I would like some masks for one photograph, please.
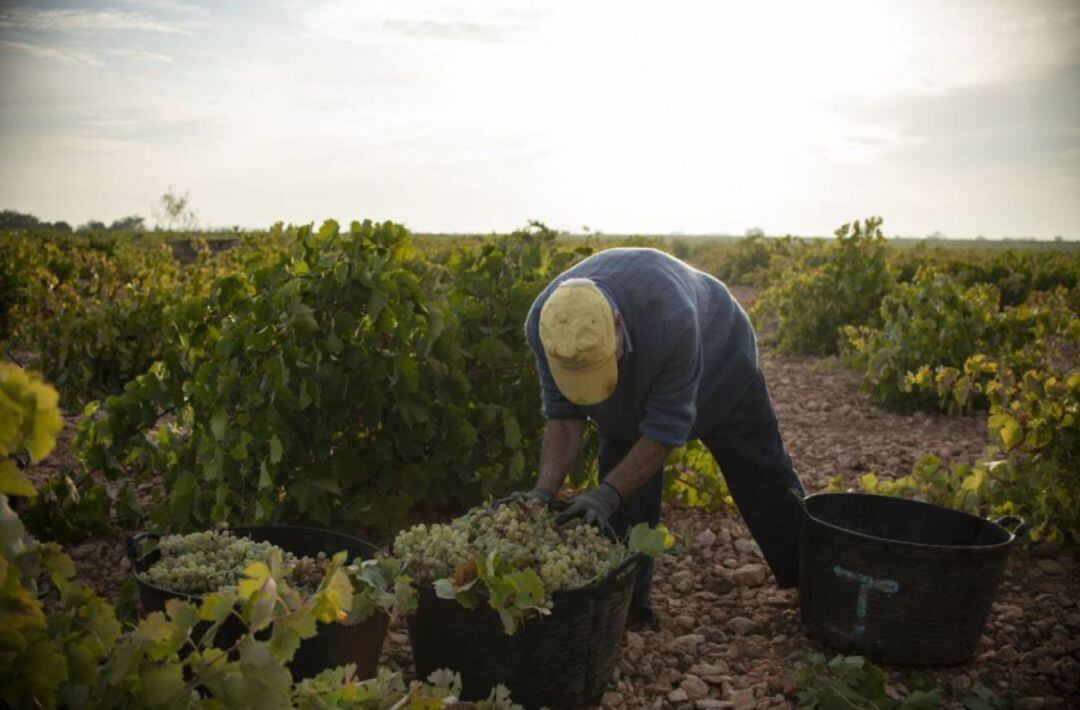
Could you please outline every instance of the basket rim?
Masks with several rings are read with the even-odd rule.
[[[1016,534],[994,521],[979,517],[966,512],[931,503],[894,496],[867,493],[847,492],[818,492],[800,499],[799,506],[806,518],[816,524],[847,535],[869,541],[894,545],[902,545],[918,549],[948,551],[964,551],[970,553],[979,553],[997,551],[1011,546],[1016,541]],[[855,497],[884,500],[897,501],[901,505],[909,505],[915,507],[927,507],[966,517],[995,527],[1005,533],[1007,538],[999,543],[984,545],[955,545],[913,542],[872,535],[826,521],[816,516],[810,511],[807,501],[814,499],[822,499],[830,497]]]
[[[251,525],[230,527],[230,531],[249,531],[269,529],[287,531],[292,530],[323,534],[328,533],[359,543],[373,553],[383,550],[373,543],[351,535],[330,529],[301,525]],[[199,603],[203,601],[204,595],[181,592],[157,585],[147,580],[138,569],[137,563],[142,561],[151,552],[138,557],[129,554],[132,576],[139,584],[161,593],[187,601]],[[153,536],[160,538],[160,534],[143,531],[130,536],[126,540],[127,545],[133,545],[141,538]]]

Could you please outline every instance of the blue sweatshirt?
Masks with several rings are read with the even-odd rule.
[[[688,440],[709,434],[732,409],[758,373],[755,337],[748,317],[722,282],[658,250],[641,248],[616,248],[597,253],[558,276],[538,297],[530,309],[525,326],[526,337],[535,354],[542,392],[544,415],[550,419],[592,419],[603,434],[625,440],[636,440],[642,434],[669,446],[680,446]],[[616,304],[624,319],[632,350],[627,349],[618,364],[618,382],[612,397],[594,406],[578,406],[565,399],[554,382],[539,336],[539,315],[550,294],[564,279],[589,278],[598,284]]]

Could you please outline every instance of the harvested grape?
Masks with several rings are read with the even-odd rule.
[[[329,563],[326,553],[320,553],[317,558],[297,557],[268,542],[256,541],[246,537],[237,537],[228,529],[199,532],[183,535],[169,535],[161,537],[157,545],[161,555],[143,574],[146,581],[171,591],[195,595],[201,595],[235,587],[244,577],[244,570],[253,563],[258,562],[269,564],[274,555],[279,555],[293,586],[304,592],[313,592],[318,586]]]
[[[556,513],[539,501],[516,501],[497,507],[478,507],[447,524],[419,525],[399,533],[394,544],[395,552],[416,579],[429,582],[450,578],[458,588],[475,576],[476,561],[493,554],[500,560],[519,570],[531,569],[538,575],[544,587],[546,604],[550,604],[550,594],[557,591],[582,587],[605,575],[627,557],[626,546],[607,538],[594,527],[579,522],[557,527],[554,522]]]

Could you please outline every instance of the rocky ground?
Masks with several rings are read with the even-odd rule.
[[[654,598],[662,625],[659,631],[630,632],[613,681],[603,697],[603,707],[706,708],[788,707],[794,702],[794,667],[808,652],[825,651],[805,635],[799,623],[797,593],[778,589],[735,509],[712,514],[668,508],[664,520],[684,543],[659,563]],[[839,475],[853,485],[860,474],[871,471],[888,478],[905,475],[919,454],[930,452],[954,461],[972,462],[988,444],[983,419],[927,415],[901,416],[876,407],[859,390],[857,377],[827,360],[779,356],[765,351],[763,366],[787,446],[809,492],[824,489],[830,476]],[[1080,708],[1080,564],[1074,554],[1055,549],[1016,547],[976,657],[962,666],[927,670],[944,691],[945,707],[958,707],[977,680],[1019,708]],[[82,576],[105,595],[114,596],[128,574],[120,532],[112,537],[83,543],[70,549]],[[386,648],[386,659],[407,668],[411,663],[403,623],[393,624]],[[903,696],[906,669],[888,667],[889,691]],[[61,466],[66,455],[63,442],[47,466]]]

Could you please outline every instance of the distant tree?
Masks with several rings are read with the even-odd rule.
[[[764,237],[765,233],[763,229],[755,227],[746,230],[745,235],[747,238],[754,237]]]
[[[162,195],[154,212],[158,228],[162,228],[168,231],[177,229],[186,231],[196,229],[198,222],[197,215],[190,206],[189,194],[185,193],[181,196],[174,193],[171,187]]]
[[[103,232],[107,231],[106,225],[102,222],[98,220],[89,220],[78,228],[77,232]]]
[[[41,226],[40,220],[35,215],[21,213],[13,210],[5,209],[0,212],[0,229],[32,229]]]
[[[942,240],[946,238],[945,234],[938,230],[935,230],[934,232],[927,236],[927,240]]]
[[[71,225],[65,221],[50,222],[42,221],[34,215],[11,210],[1,210],[0,215],[0,230],[14,229],[33,230],[51,230],[69,234],[73,231]]]
[[[1061,235],[1055,235],[1053,239],[1056,242],[1063,242],[1065,238]]]
[[[114,220],[112,224],[108,227],[108,231],[113,232],[122,232],[143,231],[145,227],[145,218],[138,215],[131,215],[120,219]]]

